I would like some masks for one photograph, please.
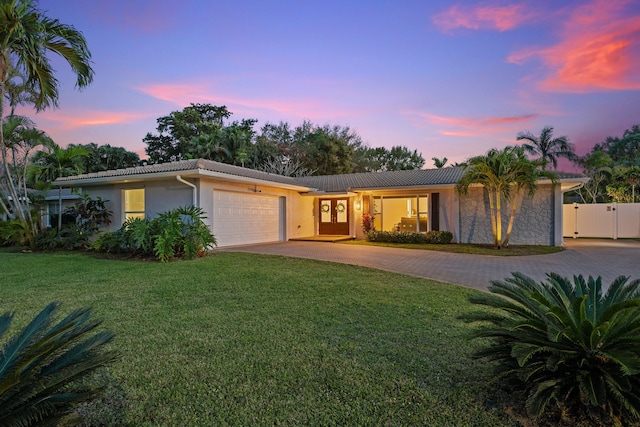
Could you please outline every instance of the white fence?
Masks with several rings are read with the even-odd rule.
[[[563,204],[563,237],[612,238],[640,238],[640,203],[583,204]]]

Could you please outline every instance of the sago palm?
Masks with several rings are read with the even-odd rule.
[[[54,316],[59,307],[58,303],[52,303],[39,313],[21,332],[10,339],[4,339],[4,335],[7,331],[14,316],[9,312],[0,316],[0,342],[4,342],[0,354],[0,426],[31,426],[58,425],[59,421],[71,413],[77,404],[97,396],[100,390],[97,386],[82,385],[79,381],[95,370],[113,361],[117,357],[114,351],[105,351],[104,346],[115,336],[109,332],[95,332],[100,322],[91,319],[91,310],[81,309],[73,312],[54,325]]]
[[[605,291],[600,278],[574,276],[573,281],[551,272],[545,282],[537,282],[521,273],[514,273],[512,278],[492,282],[489,293],[472,297],[471,302],[495,309],[466,316],[466,320],[483,322],[474,333],[474,337],[489,338],[489,345],[476,353],[476,357],[494,359],[496,370],[508,384],[527,393],[526,408],[532,416],[541,416],[552,403],[565,412],[577,411],[597,415],[601,419],[618,424],[628,420],[640,418],[640,280],[629,281],[628,277],[618,277]]]

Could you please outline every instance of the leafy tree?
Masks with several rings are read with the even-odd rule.
[[[507,146],[503,150],[491,149],[486,155],[473,157],[467,160],[463,175],[456,185],[456,191],[462,194],[467,194],[469,186],[473,184],[480,184],[484,186],[488,194],[491,226],[494,239],[494,244],[498,249],[502,246],[508,246],[512,227],[516,211],[517,197],[514,197],[513,189],[517,190],[515,196],[523,187],[528,190],[529,195],[533,195],[537,188],[537,180],[544,176],[554,181],[558,180],[554,174],[538,170],[541,162],[531,161],[526,158],[522,147],[513,147]],[[504,241],[502,235],[502,203],[512,203],[507,231]]]
[[[628,277],[620,276],[604,289],[601,278],[574,276],[573,281],[554,273],[549,273],[546,282],[539,283],[520,273],[513,273],[513,277],[500,281],[493,281],[489,292],[470,297],[471,302],[492,309],[465,316],[466,321],[481,322],[472,336],[490,340],[475,356],[492,360],[500,383],[508,387],[510,392],[525,392],[527,413],[538,418],[556,406],[564,418],[585,414],[590,415],[597,425],[626,425],[640,418],[640,280],[628,281]]]
[[[330,128],[326,126],[321,128],[316,128],[303,139],[302,144],[304,144],[305,150],[304,161],[308,169],[315,170],[317,175],[328,175],[350,173],[352,169],[353,146],[349,142],[355,134],[350,134],[348,128],[342,129]]]
[[[91,143],[87,144],[69,144],[68,147],[78,147],[82,148],[87,152],[86,156],[82,158],[82,173],[88,173],[132,167],[136,166],[140,163],[140,159],[137,153],[131,152],[122,147],[111,146],[110,144],[106,144],[98,146],[96,143]]]
[[[605,141],[595,145],[592,151],[603,151],[610,157],[613,164],[618,164],[629,167],[632,166],[640,166],[640,125],[634,125],[631,129],[627,129],[623,134],[622,138],[614,137],[607,137]]]
[[[354,157],[354,172],[369,172],[390,171],[419,169],[423,167],[425,163],[424,158],[415,150],[411,151],[405,146],[394,146],[389,150],[383,147],[371,148],[367,146],[360,146],[355,148]]]
[[[147,147],[145,151],[152,163],[159,163],[179,160],[185,158],[186,154],[190,152],[189,145],[191,140],[201,135],[214,135],[224,124],[224,120],[230,117],[232,113],[228,111],[226,106],[219,107],[208,104],[192,104],[181,111],[175,111],[166,116],[161,117],[157,119],[157,129],[158,135],[147,134],[143,140]]]
[[[47,17],[37,8],[34,0],[3,0],[0,4],[0,71],[0,120],[5,123],[4,100],[9,96],[12,107],[18,102],[31,102],[36,110],[40,111],[58,104],[58,83],[47,54],[56,53],[68,63],[76,77],[76,86],[81,89],[91,83],[94,73],[90,64],[91,55],[82,34],[73,27]],[[10,150],[5,141],[3,125],[0,129],[0,154],[2,165],[4,202],[12,201],[14,213],[20,221],[27,223],[31,222],[29,205],[19,191],[16,184],[17,179],[11,175],[10,160]],[[23,76],[26,82],[23,92],[11,80],[17,75]],[[9,87],[16,89],[16,93],[6,93]],[[29,93],[27,97],[20,98],[21,93]]]
[[[115,351],[105,351],[104,346],[113,339],[114,335],[109,332],[96,332],[101,322],[91,319],[91,310],[85,308],[73,312],[54,325],[54,317],[61,304],[52,303],[40,312],[20,333],[9,339],[3,339],[14,317],[12,313],[0,314],[0,341],[4,342],[0,356],[0,426],[29,426],[62,425],[77,425],[78,421],[69,418],[78,404],[97,397],[101,391],[100,387],[81,384],[81,380],[96,370],[113,362],[118,357]]]
[[[563,157],[573,161],[576,157],[574,150],[575,148],[573,144],[569,142],[567,136],[562,136],[555,138],[553,136],[553,127],[548,126],[543,128],[539,136],[536,136],[529,132],[520,132],[517,136],[518,141],[523,140],[528,142],[521,145],[530,154],[537,156],[543,161],[542,168],[545,169],[548,164],[552,164],[554,169],[557,169],[557,163],[558,159]]]

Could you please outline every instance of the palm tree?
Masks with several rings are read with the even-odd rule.
[[[85,148],[78,146],[73,146],[63,149],[51,141],[46,150],[40,151],[34,156],[31,168],[31,175],[35,181],[42,181],[52,183],[58,178],[83,172],[83,158],[87,156],[88,152]],[[62,205],[61,186],[58,186],[59,209],[58,210],[58,230],[60,230],[62,225]]]
[[[72,26],[63,24],[57,20],[48,18],[37,8],[35,0],[0,0],[0,84],[0,100],[4,101],[7,95],[7,88],[15,72],[24,77],[28,83],[28,91],[30,96],[27,100],[32,103],[38,112],[49,107],[56,107],[58,103],[58,82],[54,75],[54,71],[47,56],[48,53],[55,53],[67,61],[77,78],[76,85],[80,89],[91,83],[94,73],[90,64],[91,55],[83,35]],[[28,207],[19,204],[20,198],[13,179],[9,176],[10,170],[8,163],[8,149],[5,143],[3,131],[0,126],[0,154],[4,168],[7,197],[15,202],[15,213],[21,221],[26,222]],[[0,120],[4,122],[4,102],[0,102]],[[17,97],[16,93],[10,96]]]
[[[632,196],[631,203],[635,203],[636,198],[635,194],[635,190],[636,186],[640,185],[640,166],[632,166],[626,171],[625,176],[626,183],[630,185],[632,189]]]
[[[558,158],[564,157],[570,160],[576,159],[573,144],[569,142],[567,136],[561,136],[553,139],[553,127],[547,126],[542,131],[538,137],[529,132],[520,132],[517,136],[517,141],[524,140],[530,142],[522,144],[522,147],[530,154],[539,156],[539,159],[543,160],[542,168],[545,169],[550,162],[556,170]]]
[[[486,188],[489,201],[490,218],[494,240],[494,245],[498,248],[508,246],[517,208],[517,197],[514,197],[513,189],[516,195],[523,189],[527,189],[529,195],[533,195],[537,188],[537,182],[542,176],[549,178],[555,183],[557,179],[554,174],[541,171],[538,167],[541,162],[527,160],[522,147],[514,147],[508,146],[502,150],[492,149],[486,155],[470,158],[463,167],[465,172],[455,187],[459,194],[467,194],[469,186],[473,184],[481,184]],[[507,230],[504,241],[502,237],[502,201],[506,203],[512,202]]]

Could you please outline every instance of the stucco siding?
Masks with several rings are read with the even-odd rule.
[[[554,199],[554,188],[550,185],[540,185],[533,197],[521,193],[517,197],[518,205],[510,241],[511,244],[541,245],[552,245],[557,244],[555,236],[554,222],[555,218]],[[460,196],[460,242],[466,243],[488,244],[493,243],[493,237],[491,225],[488,197],[484,188],[472,187],[467,195]],[[511,206],[511,202],[506,206],[502,206],[502,221],[503,239],[507,229]]]

